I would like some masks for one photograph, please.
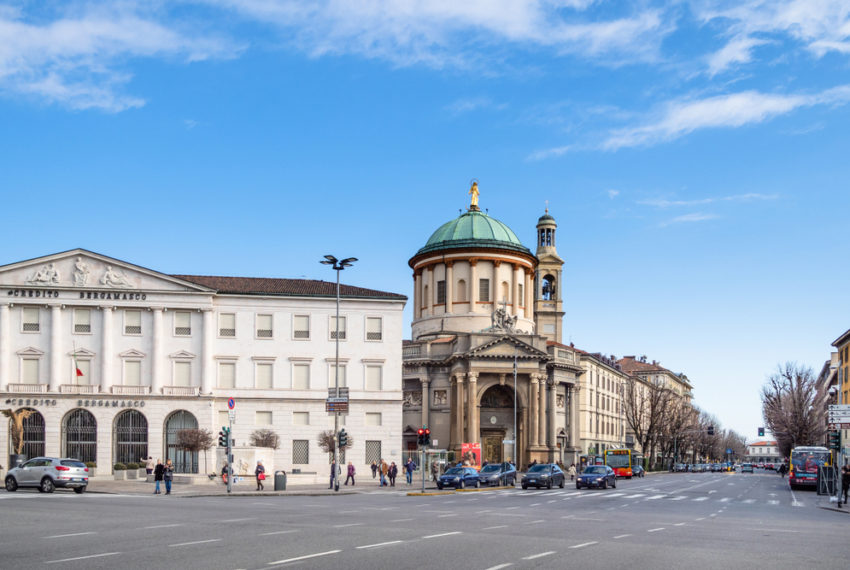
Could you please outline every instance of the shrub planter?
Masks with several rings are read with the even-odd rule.
[[[114,471],[114,480],[125,480],[127,471],[125,470],[118,470]]]
[[[123,472],[126,473],[126,478],[129,479],[137,479],[138,477],[138,469],[129,469]]]

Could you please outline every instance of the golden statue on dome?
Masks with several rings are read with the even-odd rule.
[[[471,187],[468,193],[471,195],[470,210],[474,210],[476,211],[480,210],[478,203],[479,193],[477,180],[473,180]]]

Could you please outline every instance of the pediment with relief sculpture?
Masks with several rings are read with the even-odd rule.
[[[530,359],[549,359],[548,354],[537,349],[530,345],[509,336],[503,336],[473,348],[465,355],[469,358],[513,358],[516,353],[518,358],[525,360]]]

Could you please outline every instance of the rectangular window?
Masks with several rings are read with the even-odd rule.
[[[382,366],[368,365],[365,371],[365,390],[370,391],[380,391],[382,388]]]
[[[436,304],[446,304],[446,284],[445,280],[438,280],[436,286],[437,295]]]
[[[91,333],[91,309],[74,309],[73,315],[74,321],[74,333],[81,334],[86,334]]]
[[[139,335],[142,333],[141,320],[142,315],[140,310],[124,310],[124,335]]]
[[[293,412],[293,425],[304,425],[302,426],[310,425],[309,418],[309,412]]]
[[[301,339],[305,340],[310,338],[310,317],[305,315],[295,315],[293,318],[293,339]]]
[[[227,363],[219,362],[218,385],[219,388],[235,388],[236,367],[235,363]]]
[[[366,317],[366,341],[382,341],[382,319],[379,317]]]
[[[382,413],[365,413],[365,426],[382,426]]]
[[[272,315],[265,314],[265,315],[256,315],[256,338],[273,338],[273,334]]]
[[[34,385],[39,383],[39,359],[23,359],[21,362],[21,383],[28,384]]]
[[[309,440],[293,440],[292,459],[292,465],[304,465],[309,464]]]
[[[479,279],[479,301],[484,302],[490,302],[490,279]]]
[[[372,462],[379,464],[382,458],[381,441],[379,440],[365,440],[365,461],[367,465],[371,465]]]
[[[518,294],[519,298],[517,301],[517,306],[523,306],[525,305],[524,301],[523,290],[523,284],[518,284]]]
[[[80,360],[78,359],[76,363],[76,367],[83,375],[77,375],[76,369],[72,370],[72,383],[79,385],[92,385],[91,370],[91,360]]]
[[[191,363],[180,361],[174,363],[174,371],[173,386],[191,386]]]
[[[179,311],[174,313],[174,336],[191,336],[191,312]]]
[[[341,363],[338,367],[332,364],[329,367],[329,375],[328,386],[332,387],[336,386],[343,387],[347,386],[346,379],[346,365]],[[336,379],[337,369],[338,371],[338,385],[337,382],[337,377]]]
[[[273,417],[271,411],[257,411],[255,415],[255,425],[260,426],[271,426]]]
[[[223,313],[219,315],[219,337],[232,338],[236,336],[236,315],[232,313]]]
[[[229,426],[229,415],[228,411],[224,410],[218,412],[218,424],[223,427]]]
[[[297,363],[293,365],[293,373],[292,388],[298,390],[309,390],[310,386],[310,365],[306,363]]]
[[[36,307],[24,307],[22,310],[22,332],[39,332],[40,329],[39,320],[40,309]]]
[[[339,327],[337,330],[337,319],[334,315],[330,319],[330,339],[334,341],[337,337],[337,333],[339,336],[339,340],[346,340],[346,317],[343,316],[339,317]]]
[[[257,363],[255,371],[256,373],[256,378],[255,387],[258,389],[273,389],[273,365],[270,363]]]
[[[141,361],[124,361],[124,379],[123,384],[129,386],[137,386],[141,385]]]

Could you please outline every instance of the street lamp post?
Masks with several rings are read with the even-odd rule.
[[[320,261],[321,264],[332,265],[332,269],[336,271],[336,312],[335,353],[335,373],[334,384],[335,392],[334,397],[339,397],[339,339],[340,285],[340,271],[351,266],[358,258],[348,258],[340,260],[331,255],[325,255],[325,260]],[[334,410],[334,460],[335,470],[333,479],[335,492],[339,492],[339,476],[341,469],[339,462],[339,412]]]

